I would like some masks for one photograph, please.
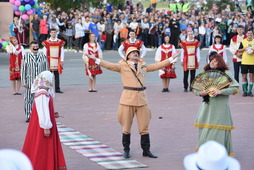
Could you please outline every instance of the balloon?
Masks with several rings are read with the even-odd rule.
[[[19,16],[21,13],[20,11],[15,11],[15,13],[14,11],[15,15]]]
[[[30,0],[25,0],[25,2],[29,3]]]
[[[20,2],[23,2],[23,0],[20,0]]]
[[[28,18],[30,17],[26,14],[24,14],[20,17],[24,20],[30,19]]]
[[[15,6],[19,7],[21,4],[21,2],[19,1],[15,1],[14,5],[15,3]]]
[[[22,0],[21,5],[25,5],[24,6],[27,4],[25,3],[27,2],[23,1]]]
[[[13,6],[13,10],[15,11],[19,11],[19,10],[18,6]]]
[[[36,4],[34,0],[30,0],[29,4],[32,6],[34,6]]]
[[[0,49],[2,49],[2,43],[0,43]]]
[[[27,11],[28,16],[29,15],[31,15],[35,12],[32,10],[33,9]]]
[[[0,43],[4,42],[2,41],[4,40],[0,39]]]
[[[32,6],[35,10],[36,9],[38,8],[38,4],[36,4]]]
[[[5,40],[3,43],[2,41],[2,46],[5,48],[8,44],[7,40],[6,42]]]
[[[31,5],[30,4],[26,4],[25,7],[25,9],[28,10],[26,11],[31,10]]]
[[[19,7],[19,11],[21,12],[25,11],[25,7],[22,5],[20,6]]]
[[[10,0],[9,2],[14,5],[15,4],[15,0]]]

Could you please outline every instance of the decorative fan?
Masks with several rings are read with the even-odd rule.
[[[191,85],[191,88],[195,90],[203,91],[204,90],[209,90],[211,93],[211,91],[216,89],[219,90],[231,84],[232,83],[232,79],[225,73],[217,70],[209,70],[205,71],[196,76]],[[207,94],[211,97],[213,97],[212,93]]]

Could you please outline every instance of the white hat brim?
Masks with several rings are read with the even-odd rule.
[[[196,164],[197,160],[197,153],[193,153],[191,154],[190,154],[186,156],[185,155],[184,162],[183,161],[184,165],[184,166],[186,170],[199,170]],[[238,161],[234,158],[228,156],[227,159],[228,165],[228,169],[226,170],[240,170],[240,165]]]

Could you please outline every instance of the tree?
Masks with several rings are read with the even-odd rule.
[[[38,2],[43,1],[50,4],[51,6],[51,8],[56,9],[57,7],[61,7],[61,9],[67,11],[72,8],[86,8],[93,7],[104,8],[102,7],[106,4],[103,4],[103,0],[63,0],[41,0]],[[107,2],[109,2],[113,4],[115,6],[120,5],[118,4],[122,4],[126,1],[124,0],[107,0]]]
[[[206,10],[208,10],[208,11],[212,9],[212,5],[215,3],[219,9],[219,11],[224,10],[228,4],[229,6],[230,4],[230,8],[232,12],[235,8],[234,2],[233,2],[230,0],[223,0],[217,1],[211,0],[207,0],[207,4],[205,6]]]

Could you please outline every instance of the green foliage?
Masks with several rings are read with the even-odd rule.
[[[104,6],[103,1],[104,0],[40,0],[39,2],[43,1],[50,4],[51,6],[51,8],[56,9],[57,7],[61,7],[61,9],[67,11],[72,8],[80,8],[97,7],[102,8]],[[119,5],[117,4],[122,4],[126,1],[124,0],[107,0],[107,1],[112,3],[115,6]]]
[[[116,6],[120,4],[124,4],[125,2],[125,0],[107,0],[107,2],[109,2],[113,4],[113,6]]]
[[[65,1],[61,0],[41,0],[43,1],[49,4],[50,4],[51,8],[53,9],[57,9],[57,7],[61,7],[62,10],[68,11],[69,9],[79,7],[80,1],[81,0],[63,0]]]
[[[211,0],[207,0],[207,4],[205,6],[206,11],[210,11],[212,9],[212,5],[215,3],[219,9],[219,11],[224,10],[225,10],[227,5],[229,4],[230,6],[231,11],[233,11],[235,8],[234,2],[233,2],[230,0],[223,0],[217,1]]]

